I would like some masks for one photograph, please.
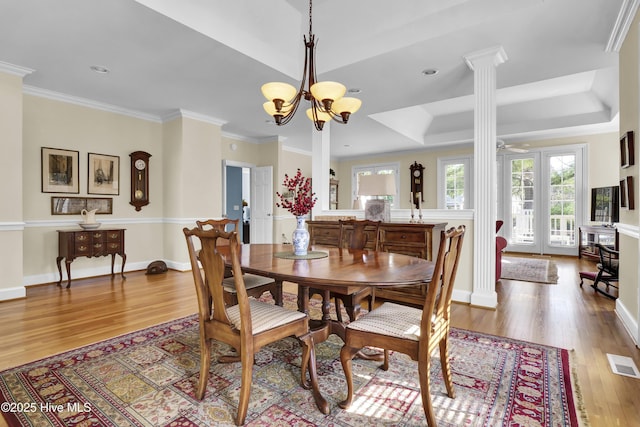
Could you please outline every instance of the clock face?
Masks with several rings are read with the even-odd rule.
[[[134,164],[136,169],[140,170],[144,170],[146,166],[146,163],[141,159],[137,159]]]
[[[415,177],[419,177],[421,174],[420,170],[416,170],[418,169],[414,170],[413,174]]]

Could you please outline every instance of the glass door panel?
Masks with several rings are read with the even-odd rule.
[[[532,246],[536,244],[536,207],[535,198],[536,188],[535,159],[532,157],[510,158],[511,182],[511,219],[510,244]]]

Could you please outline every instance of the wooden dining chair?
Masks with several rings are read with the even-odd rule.
[[[352,366],[352,359],[364,346],[371,346],[384,349],[384,362],[381,369],[389,370],[389,350],[406,354],[418,362],[418,371],[423,405],[428,426],[437,427],[430,394],[430,377],[431,355],[437,346],[439,347],[442,370],[447,393],[450,398],[455,398],[449,361],[449,351],[450,307],[456,273],[465,232],[465,227],[461,226],[441,232],[440,246],[435,266],[422,309],[386,302],[379,307],[363,315],[346,326],[345,343],[340,352],[340,357],[347,382],[347,395],[345,400],[339,403],[340,407],[346,409],[352,404],[354,390]]]
[[[260,298],[267,290],[272,296],[277,306],[283,306],[283,285],[281,281],[266,277],[247,273],[243,273],[244,279],[245,287],[249,296],[256,298]],[[233,219],[225,218],[220,220],[210,219],[195,222],[199,229],[216,229],[222,231],[231,231],[238,232],[238,227],[239,219]],[[228,305],[235,305],[238,303],[237,294],[233,277],[229,268],[225,272],[225,278],[223,282],[225,301]],[[230,224],[232,229],[226,230]]]
[[[241,366],[241,383],[236,424],[243,425],[247,414],[252,380],[252,371],[255,355],[263,346],[290,336],[295,336],[300,340],[302,347],[302,366],[308,367],[309,373],[317,385],[315,354],[313,340],[309,332],[308,317],[305,313],[289,310],[279,306],[248,298],[240,265],[237,233],[220,231],[216,229],[204,230],[197,227],[193,229],[184,228],[198,301],[200,330],[200,372],[196,398],[202,400],[204,396],[208,380],[211,360],[211,349],[212,339],[231,345],[240,356]],[[223,258],[217,249],[221,240],[229,240],[223,243],[229,246],[234,281],[238,301],[237,305],[229,306],[225,303],[223,279],[225,266]],[[309,388],[305,373],[307,369],[301,369],[301,382],[304,388]],[[194,237],[199,239],[201,248],[198,252],[195,247]]]
[[[340,225],[337,246],[341,249],[352,249],[361,250],[366,248],[374,251],[378,250],[378,246],[379,232],[381,221],[361,220],[339,220]],[[369,311],[373,306],[373,291],[371,287],[366,287],[354,293],[346,294],[335,291],[327,291],[311,288],[310,295],[317,294],[322,295],[325,301],[334,300],[337,319],[341,322],[343,321],[342,314],[341,303],[344,305],[350,320],[356,319],[360,313],[362,301],[367,300]]]
[[[354,249],[362,249],[369,248],[374,251],[378,251],[379,232],[381,221],[361,220],[340,220],[340,229],[339,240],[341,248]],[[370,286],[351,294],[342,294],[335,292],[330,292],[335,304],[337,319],[342,322],[342,311],[340,305],[340,301],[344,305],[351,321],[356,319],[360,313],[362,301],[367,300],[369,310],[373,309],[373,290]]]

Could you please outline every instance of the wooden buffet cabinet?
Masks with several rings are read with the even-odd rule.
[[[61,287],[62,279],[62,273],[61,262],[63,258],[65,259],[67,278],[67,288],[69,288],[71,283],[71,276],[70,265],[77,257],[97,257],[111,255],[111,275],[114,276],[114,263],[116,254],[120,255],[122,259],[121,275],[124,280],[125,277],[123,273],[126,260],[124,235],[125,229],[98,229],[94,230],[57,230],[58,234],[58,256],[56,260],[60,278],[57,285]]]
[[[438,250],[440,239],[440,232],[445,229],[447,223],[396,223],[390,222],[381,224],[379,232],[378,250],[409,255],[429,260],[433,260],[435,256],[434,251]],[[387,288],[383,289],[379,288],[375,290],[375,300],[386,300],[400,302],[419,307],[423,307],[426,288],[426,284],[420,287],[415,286],[409,287]],[[339,237],[339,221],[307,221],[310,237],[310,241],[312,245],[338,246]],[[367,241],[374,241],[370,237]],[[369,246],[368,249],[376,249]]]

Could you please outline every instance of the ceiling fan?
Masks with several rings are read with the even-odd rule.
[[[509,151],[519,153],[526,153],[530,151],[528,150],[520,147],[525,147],[529,145],[527,144],[523,144],[519,147],[513,146],[515,145],[507,145],[503,140],[499,139],[497,139],[496,144],[496,148],[498,152],[503,151]]]

